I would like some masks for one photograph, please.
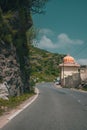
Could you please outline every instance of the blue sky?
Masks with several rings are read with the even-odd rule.
[[[37,38],[38,38],[37,45],[38,48],[44,49],[51,52],[63,54],[69,54],[75,58],[75,59],[78,63],[87,65],[87,0],[50,0],[46,5],[45,11],[47,12],[44,14],[39,14],[33,15],[33,19],[34,25],[39,31]]]

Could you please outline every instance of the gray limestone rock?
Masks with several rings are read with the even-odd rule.
[[[1,92],[4,98],[4,95],[7,95],[8,97],[7,91],[8,91],[6,87],[7,86],[3,84],[6,83],[7,83],[7,84],[9,87],[9,92],[10,96],[13,96],[20,95],[20,93],[23,93],[23,84],[21,78],[21,76],[20,67],[17,59],[16,50],[14,46],[13,46],[2,44],[2,46],[0,42],[0,85],[1,83],[0,87],[4,89],[2,92],[0,89],[0,94]],[[4,91],[6,92],[3,92]]]
[[[9,85],[8,87],[7,82],[3,82],[5,83],[1,83],[0,86],[0,98],[7,100],[10,98],[8,98],[9,96]]]

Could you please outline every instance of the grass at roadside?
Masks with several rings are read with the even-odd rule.
[[[87,88],[82,88],[82,90],[87,91]]]
[[[6,100],[0,99],[0,116],[5,112],[6,112],[12,109],[17,107],[19,105],[24,101],[28,99],[32,96],[36,94],[34,93],[30,93],[28,94],[24,94],[20,96],[16,97],[10,97],[9,100]]]

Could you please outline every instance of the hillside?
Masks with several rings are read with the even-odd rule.
[[[58,65],[61,63],[64,56],[64,55],[59,54],[55,53],[53,53],[37,48],[32,46],[30,50],[30,56],[31,72],[31,80],[35,82],[40,81],[52,81],[57,77],[59,76],[60,71]]]

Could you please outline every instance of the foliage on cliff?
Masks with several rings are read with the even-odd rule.
[[[29,70],[30,72],[29,55],[29,44],[27,42],[27,38],[26,34],[29,29],[30,29],[33,24],[31,13],[43,13],[43,12],[46,2],[50,1],[48,0],[15,0],[0,0],[0,44],[8,44],[8,47],[10,43],[10,45],[15,46],[17,55],[17,59],[20,65],[21,75],[22,80],[24,85],[23,90],[24,92],[28,92],[30,91],[30,87],[29,83],[30,75]]]

